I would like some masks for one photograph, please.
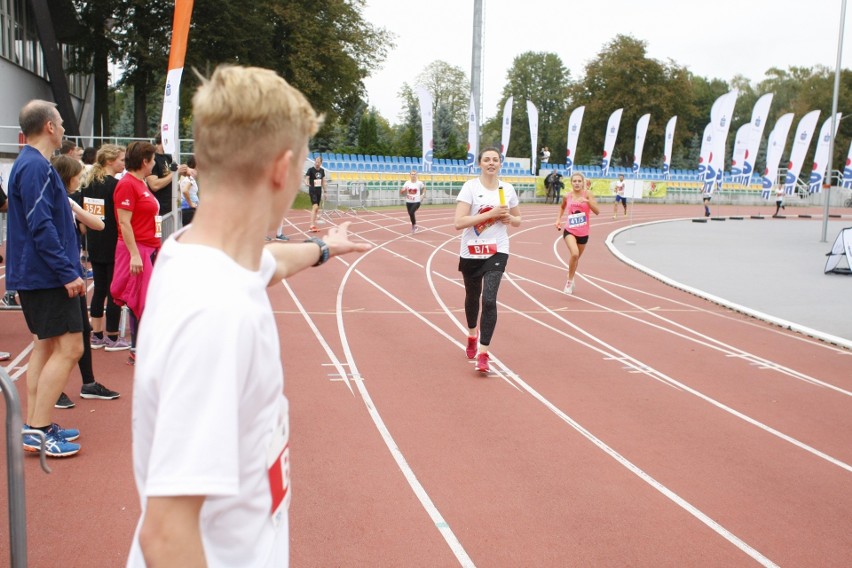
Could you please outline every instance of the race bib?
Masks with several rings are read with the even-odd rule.
[[[497,243],[496,239],[473,239],[468,242],[468,250],[471,258],[477,258],[481,259],[488,258],[497,252]]]
[[[163,217],[159,215],[158,215],[154,217],[155,225],[155,237],[160,238],[162,238],[162,221]]]
[[[267,452],[267,463],[271,500],[271,519],[275,527],[279,526],[289,508],[291,499],[290,484],[289,443],[289,421],[288,404],[286,399],[282,399],[281,407]]]
[[[587,217],[586,213],[582,212],[572,214],[568,215],[567,219],[569,228],[575,228],[585,226],[587,223]]]
[[[314,187],[321,187],[322,185],[322,178],[315,178],[313,183]]]
[[[83,202],[84,209],[91,214],[98,216],[101,220],[105,220],[105,200],[87,197],[84,197]]]

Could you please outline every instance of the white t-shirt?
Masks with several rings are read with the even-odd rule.
[[[413,203],[417,203],[421,202],[424,188],[424,183],[420,181],[414,182],[408,181],[404,184],[403,188],[405,195],[406,202]]]
[[[785,190],[783,186],[778,186],[775,191],[776,197],[776,201],[783,201],[785,194]]]
[[[624,195],[625,183],[623,180],[619,180],[615,182],[615,194],[623,197]]]
[[[273,522],[268,455],[280,456],[276,472],[287,472],[281,479],[289,479],[289,450],[286,444],[275,445],[276,434],[289,429],[278,335],[266,288],[276,268],[272,255],[264,250],[259,272],[246,270],[221,251],[210,247],[180,243],[172,236],[162,247],[149,287],[144,320],[140,328],[134,381],[132,426],[134,471],[144,517],[146,498],[156,496],[206,495],[200,514],[201,531],[208,567],[287,567],[289,559],[287,506]],[[140,517],[127,564],[128,568],[145,566],[138,539]],[[289,504],[289,482],[281,482],[288,495],[284,503]],[[174,236],[191,231],[191,225]]]
[[[489,221],[481,225],[466,228],[462,233],[460,249],[460,257],[465,258],[476,258],[470,251],[469,246],[474,239],[489,240],[496,239],[497,252],[509,254],[509,239],[507,225],[494,219],[489,219]],[[457,202],[464,202],[470,204],[470,215],[476,215],[500,206],[498,189],[490,190],[485,188],[478,177],[465,182],[457,198]],[[499,185],[503,187],[506,203],[510,209],[518,205],[519,200],[513,186],[507,182],[498,181]]]

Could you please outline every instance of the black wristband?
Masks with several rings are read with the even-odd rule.
[[[312,266],[319,266],[323,264],[328,261],[330,257],[330,253],[328,245],[322,240],[316,237],[312,237],[305,240],[304,242],[309,243],[313,243],[320,247],[320,259]]]

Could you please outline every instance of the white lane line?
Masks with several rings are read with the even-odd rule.
[[[558,408],[508,368],[506,368],[507,373],[527,392],[572,428],[631,472],[719,535],[765,567],[776,567],[777,565],[758,551],[717,522],[635,465]],[[427,277],[436,299],[445,309],[445,313],[458,327],[462,325],[439,297],[432,278],[432,262],[438,249],[429,256]],[[535,322],[545,327],[559,331],[519,310],[509,308],[514,312]],[[499,359],[493,357],[494,363],[505,367]],[[515,285],[520,291],[526,295],[524,291]]]
[[[603,347],[620,353],[637,367],[649,370],[650,374],[656,376],[709,403],[714,406],[755,426],[768,433],[847,471],[852,472],[852,466],[769,426],[715,399],[673,378],[627,354],[622,352],[609,343],[583,330],[554,311],[550,310],[525,290],[512,280],[510,280],[517,290],[543,309],[549,311],[551,315],[589,338]]]
[[[460,564],[464,568],[476,566],[472,560],[414,473],[380,415],[363,381],[357,381],[355,384],[368,412],[393,458],[418,499]],[[356,266],[372,252],[380,249],[374,248],[357,258],[347,270],[338,289],[337,296],[337,317],[340,339],[349,368],[353,374],[360,374],[349,344],[343,320],[342,300],[344,288]]]
[[[626,264],[675,288],[683,290],[689,293],[726,307],[730,309],[793,331],[844,347],[852,351],[852,341],[833,335],[750,308],[676,281],[633,260],[622,253],[614,244],[613,239],[621,232],[627,229],[647,225],[681,220],[685,219],[665,219],[622,228],[609,234],[605,243],[613,255]]]

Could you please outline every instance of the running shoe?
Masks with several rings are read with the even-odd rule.
[[[69,441],[74,441],[78,439],[80,435],[79,430],[70,428],[66,429],[63,428],[56,423],[52,423],[46,433],[47,435],[51,432]],[[35,440],[35,447],[37,450],[40,445],[40,441],[38,437],[33,435],[24,435],[25,441],[25,446],[27,446],[26,440],[28,436]],[[24,431],[33,429],[28,425],[24,424],[23,429]],[[29,447],[33,447],[31,443]]]
[[[104,346],[106,352],[113,352],[127,350],[131,347],[129,343],[124,339],[118,336],[114,341],[107,336]]]
[[[11,357],[11,353],[7,352],[4,352],[0,351],[0,361],[5,361],[10,359]]]
[[[127,361],[127,364],[131,366],[135,366],[136,356],[135,352],[131,349],[131,351]]]
[[[486,352],[478,354],[477,361],[475,368],[477,372],[486,373],[490,372],[489,361],[489,354]]]
[[[45,454],[49,457],[55,457],[59,458],[72,456],[79,452],[82,447],[78,444],[72,443],[58,431],[55,430],[56,425],[54,423],[45,435]],[[28,434],[23,436],[23,445],[25,451],[38,452],[41,446],[41,439],[37,436]]]
[[[85,279],[92,279],[93,277],[93,272],[91,269],[87,269],[89,270],[86,270],[84,275],[85,277]]]
[[[311,225],[310,228],[310,232],[318,232],[318,229],[316,225]]]
[[[81,398],[88,399],[112,400],[120,397],[120,394],[105,387],[97,382],[92,382],[94,383],[84,384],[81,388]]]
[[[91,349],[95,350],[104,348],[107,344],[108,340],[106,336],[103,335],[99,338],[93,334],[92,334],[90,338],[90,343]]]
[[[4,309],[15,309],[19,310],[21,307],[17,300],[15,292],[7,292],[3,297],[1,302]]]
[[[290,240],[287,236],[282,234],[278,234],[275,238],[278,242],[279,241],[285,242]]]
[[[75,407],[75,404],[63,391],[55,404],[55,408],[62,409],[69,409]]]
[[[267,236],[265,237],[264,238],[266,242],[271,242],[273,240],[272,237]]]
[[[574,282],[570,280],[568,280],[563,290],[564,293],[568,295],[573,295],[574,289]]]
[[[473,359],[476,357],[477,351],[478,336],[473,337],[468,337],[467,341],[466,354],[469,359]]]

